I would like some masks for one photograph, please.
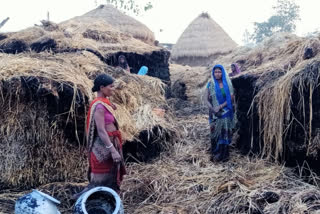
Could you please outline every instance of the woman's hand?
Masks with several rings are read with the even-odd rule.
[[[111,106],[113,110],[117,110],[117,109],[116,105],[112,104],[111,105]]]
[[[213,107],[213,109],[214,113],[218,113],[221,109],[221,105]]]
[[[121,161],[121,157],[117,150],[113,147],[112,147],[111,151],[111,155],[114,162],[119,163]]]

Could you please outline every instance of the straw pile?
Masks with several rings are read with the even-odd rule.
[[[255,158],[247,158],[232,152],[231,159],[228,163],[219,164],[210,162],[206,151],[209,146],[209,130],[207,116],[202,113],[195,113],[195,109],[203,107],[190,103],[177,111],[177,120],[178,126],[182,132],[182,137],[180,142],[174,145],[173,149],[167,154],[162,155],[160,159],[151,164],[133,164],[130,168],[130,173],[125,181],[123,197],[128,213],[174,213],[178,214],[193,213],[312,213],[320,209],[319,202],[320,191],[318,187],[306,183],[300,178],[294,174],[292,170],[264,160]],[[319,183],[319,178],[313,174],[309,181],[315,184]],[[233,144],[237,140],[237,136],[234,137]]]
[[[174,83],[177,81],[182,82],[186,85],[186,89],[185,93],[187,97],[188,100],[196,104],[201,103],[200,101],[203,100],[203,88],[207,83],[210,76],[210,72],[207,67],[196,67],[184,66],[176,64],[170,64],[170,68],[169,66],[171,76],[172,84],[172,90],[174,90]]]
[[[131,17],[124,14],[117,9],[113,6],[113,5],[110,4],[106,5],[101,5],[97,8],[83,15],[83,17],[87,17],[100,18],[114,27],[127,34],[131,35],[135,38],[143,41],[149,44],[154,45],[155,39],[154,34],[148,27]]]
[[[78,17],[64,22],[58,25],[53,23],[43,22],[43,26],[36,26],[14,33],[4,34],[5,38],[0,41],[0,50],[6,53],[17,53],[30,50],[38,52],[49,50],[57,52],[68,52],[78,50],[89,49],[107,59],[108,54],[121,51],[126,52],[134,52],[142,54],[148,52],[149,54],[150,52],[161,49],[147,44],[139,40],[134,39],[133,37],[114,28],[109,24],[100,18],[84,17]]]
[[[1,145],[0,154],[2,161],[0,166],[1,182],[1,187],[29,187],[54,181],[84,181],[87,161],[85,155],[83,142],[85,117],[89,100],[93,98],[91,91],[93,79],[98,73],[105,72],[117,79],[116,85],[117,89],[112,101],[119,107],[116,114],[119,120],[124,139],[128,141],[137,140],[139,133],[145,130],[151,131],[158,126],[162,133],[167,133],[174,130],[169,113],[163,118],[152,112],[155,107],[166,107],[163,84],[160,80],[149,77],[143,77],[127,74],[122,70],[107,66],[92,53],[84,51],[83,52],[58,54],[42,53],[38,54],[30,53],[15,55],[1,54],[0,61],[1,85],[1,96],[0,105],[2,110],[0,116],[3,122],[0,129]]]
[[[276,159],[282,158],[288,148],[287,146],[294,147],[303,146],[299,150],[305,152],[307,157],[310,151],[309,147],[315,136],[315,131],[317,127],[313,127],[313,116],[319,113],[315,110],[313,114],[312,108],[316,102],[316,97],[319,92],[319,70],[318,70],[320,59],[318,55],[320,48],[320,42],[318,38],[305,39],[301,38],[295,38],[279,46],[269,47],[267,40],[264,46],[252,51],[249,55],[242,57],[247,59],[243,64],[243,69],[250,72],[246,75],[251,75],[257,77],[254,86],[256,91],[254,100],[259,119],[259,132],[262,137],[259,142],[264,144],[262,155]],[[313,51],[310,56],[306,56],[308,49]],[[292,145],[286,145],[285,142],[290,142]],[[240,79],[245,77],[239,77]]]
[[[177,42],[173,47],[172,52],[172,60],[179,64],[185,64],[193,66],[207,65],[220,54],[224,55],[234,49],[237,45],[228,35],[207,13],[203,13],[198,16],[195,20],[193,20],[180,37]]]
[[[315,98],[320,94],[319,83],[319,59],[320,41],[318,37],[308,38],[301,38],[288,34],[278,34],[266,40],[260,45],[254,48],[241,47],[226,56],[220,56],[212,62],[212,66],[217,63],[224,65],[226,69],[230,70],[230,65],[235,62],[239,64],[243,74],[233,79],[236,94],[240,132],[239,147],[245,153],[253,151],[271,159],[282,159],[295,166],[297,158],[300,163],[310,157],[312,161],[316,161],[319,147],[318,131],[320,127],[319,118],[319,112],[315,107],[320,102]],[[205,68],[202,72],[197,68],[185,71],[189,68],[181,67],[185,72],[179,72],[175,66],[171,66],[172,70],[177,70],[177,74],[172,76],[172,80],[182,79],[189,88],[188,95],[194,103],[201,103],[205,85],[210,77],[211,67]]]
[[[209,213],[264,213],[268,214],[279,213],[313,213],[320,209],[319,205],[320,191],[317,186],[303,182],[302,178],[294,174],[292,170],[261,159],[244,157],[233,151],[229,162],[221,164],[210,162],[206,151],[208,147],[209,131],[207,117],[204,113],[195,113],[194,110],[201,107],[187,102],[185,107],[177,111],[177,124],[182,136],[179,142],[172,147],[170,151],[163,153],[160,158],[152,163],[135,163],[128,166],[129,173],[125,178],[122,196],[126,213],[174,213],[178,214]],[[73,203],[70,199],[70,195],[84,187],[86,183],[52,183],[38,188],[43,191],[52,195],[63,202],[59,210],[63,213],[71,213]],[[24,193],[3,191],[0,195],[0,202],[7,212],[12,212],[14,200]],[[316,184],[320,179],[313,175],[309,181]]]
[[[150,45],[134,38],[130,35],[122,32],[114,28],[101,18],[97,18],[84,16],[80,16],[59,24],[55,24],[50,22],[42,21],[42,25],[26,29],[18,32],[3,34],[0,37],[0,52],[13,54],[30,51],[39,52],[49,51],[53,53],[67,53],[87,50],[96,55],[100,60],[109,65],[114,66],[118,66],[118,58],[120,54],[126,57],[132,73],[137,73],[142,66],[146,66],[149,68],[148,75],[159,78],[170,86],[170,76],[168,66],[168,60],[170,56],[169,52],[156,46]]]

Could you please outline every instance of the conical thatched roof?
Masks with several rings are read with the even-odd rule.
[[[172,58],[173,60],[184,57],[208,57],[213,55],[217,53],[222,53],[227,52],[231,50],[237,46],[237,45],[223,29],[206,13],[202,13],[189,25],[180,37],[177,42],[174,46],[172,50]]]
[[[101,5],[97,8],[83,15],[82,17],[88,17],[99,18],[104,20],[114,27],[118,28],[121,31],[129,34],[133,36],[134,38],[139,39],[150,44],[154,44],[155,39],[154,34],[149,28],[140,22],[129,16],[121,12],[113,6],[109,4],[110,5]]]

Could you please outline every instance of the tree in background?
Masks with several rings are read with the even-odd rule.
[[[142,12],[140,11],[147,11],[153,8],[152,0],[151,1],[147,0],[143,2],[140,0],[140,2],[139,3],[135,3],[139,0],[105,0],[106,2],[106,3],[114,5],[117,8],[123,11],[124,12],[132,12],[137,15],[138,15]],[[97,1],[98,0],[95,0],[96,4],[98,4]],[[141,2],[143,3],[140,3]]]
[[[276,6],[272,6],[275,11],[275,15],[271,16],[266,22],[255,22],[254,25],[254,31],[252,35],[251,34],[251,39],[256,43],[263,41],[263,39],[270,36],[275,33],[280,32],[294,32],[296,28],[296,21],[300,20],[300,14],[299,16],[300,8],[294,1],[295,0],[278,0]]]
[[[256,45],[255,44],[252,38],[252,36],[249,31],[250,30],[246,29],[243,34],[242,37],[243,37],[242,40],[243,44],[248,47],[252,47]]]

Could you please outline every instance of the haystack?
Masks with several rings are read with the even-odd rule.
[[[103,61],[98,53],[103,49],[96,40],[84,38],[84,34],[69,30],[68,36],[64,35],[63,31],[47,31],[35,26],[35,28],[24,31],[28,33],[19,32],[12,36],[26,37],[23,41],[31,48],[34,32],[50,35],[56,42],[56,47],[49,52],[41,50],[40,53],[28,52],[17,54],[1,54],[0,61],[1,84],[1,97],[0,105],[2,110],[0,114],[2,125],[0,132],[1,143],[0,147],[2,163],[0,167],[1,178],[0,182],[1,188],[15,187],[28,188],[55,181],[84,181],[86,172],[87,164],[84,140],[84,131],[85,117],[89,101],[94,97],[91,92],[92,82],[96,75],[103,72],[112,75],[116,80],[116,91],[112,101],[119,107],[116,114],[119,120],[124,139],[129,144],[129,148],[133,146],[138,149],[132,151],[124,146],[126,153],[135,159],[142,161],[158,154],[166,147],[166,143],[174,132],[169,111],[163,118],[152,110],[158,108],[167,108],[164,93],[165,86],[161,80],[146,76],[142,77],[127,73],[123,70],[109,66]],[[116,31],[116,35],[110,39],[121,38],[121,34]],[[3,40],[3,45],[14,40]],[[120,43],[119,47],[125,47]]]
[[[126,157],[140,161],[146,161],[158,155],[164,148],[174,129],[170,122],[154,113],[153,108],[166,108],[164,93],[166,87],[163,82],[170,83],[168,64],[169,52],[136,39],[130,35],[122,32],[108,24],[105,20],[89,17],[79,17],[59,24],[43,21],[41,26],[36,26],[17,32],[2,34],[0,42],[1,58],[0,62],[1,72],[1,98],[0,105],[2,109],[0,116],[4,122],[0,134],[2,140],[1,147],[1,157],[4,161],[0,167],[1,179],[0,184],[2,188],[15,187],[27,188],[54,181],[75,181],[84,180],[87,162],[85,157],[84,132],[85,116],[89,101],[93,98],[91,93],[92,81],[98,73],[107,72],[118,80],[118,89],[113,100],[118,106],[118,115],[124,138],[130,146],[124,146]],[[132,72],[136,73],[142,65],[149,66],[149,75],[160,79],[156,79],[146,76],[140,77],[126,73],[121,69],[116,69],[117,60],[120,53],[127,57]],[[50,168],[54,165],[55,169]]]
[[[237,146],[245,154],[252,152],[274,160],[282,160],[291,166],[307,161],[314,170],[318,171],[319,149],[320,112],[316,106],[320,105],[318,97],[320,96],[319,77],[320,57],[319,59],[320,43],[319,37],[313,38],[300,38],[294,35],[286,34],[278,34],[266,40],[260,45],[252,49],[242,47],[238,48],[228,55],[218,57],[207,70],[195,69],[190,72],[177,72],[172,77],[173,82],[177,77],[187,84],[187,96],[195,103],[201,103],[206,83],[209,79],[212,66],[217,63],[222,64],[227,68],[235,61],[241,68],[242,74],[232,80],[236,93],[239,134]],[[186,67],[171,66],[172,69],[186,70]]]
[[[177,42],[173,47],[172,52],[172,60],[176,63],[180,64],[184,64],[192,66],[205,66],[211,63],[217,56],[217,55],[226,54],[233,50],[237,45],[219,25],[206,13],[203,13],[194,20],[191,23],[186,29],[180,37]]]
[[[294,174],[293,170],[258,158],[248,158],[232,152],[230,161],[226,163],[212,163],[206,151],[208,147],[209,131],[207,115],[202,113],[194,113],[194,109],[200,107],[188,102],[185,107],[179,107],[176,111],[176,125],[182,135],[178,142],[155,161],[148,163],[135,163],[128,165],[128,174],[123,182],[121,195],[126,213],[136,214],[141,213],[155,214],[164,213],[186,214],[209,213],[291,213],[316,213],[319,209],[319,202],[320,192],[317,186],[304,182],[301,177]],[[39,189],[57,198],[62,202],[60,210],[63,214],[71,213],[74,202],[69,198],[75,193],[83,189],[86,183],[57,182],[40,186]],[[0,191],[0,204],[5,212],[11,213],[14,208],[14,201],[26,192]],[[318,177],[312,175],[313,183],[317,182]]]
[[[170,76],[168,66],[168,59],[170,55],[168,51],[155,46],[149,45],[139,40],[135,39],[130,35],[122,32],[113,27],[100,18],[84,17],[79,17],[57,24],[44,22],[42,26],[36,26],[18,32],[3,34],[0,41],[0,51],[6,53],[12,54],[30,51],[40,52],[49,51],[56,53],[66,53],[86,50],[96,55],[100,60],[109,65],[114,66],[118,66],[118,55],[125,55],[129,64],[132,73],[137,73],[142,65],[149,67],[148,75],[159,78],[166,83],[170,83]]]
[[[83,15],[83,17],[98,18],[102,19],[103,20],[112,26],[127,34],[131,35],[135,38],[152,45],[154,45],[155,39],[154,34],[147,26],[131,17],[121,12],[112,5],[108,4],[109,5],[101,5],[97,8]]]

